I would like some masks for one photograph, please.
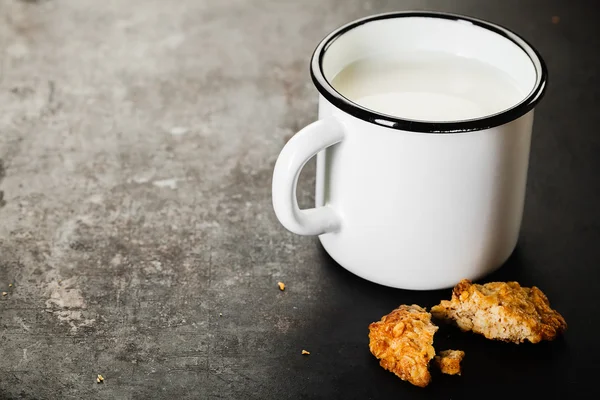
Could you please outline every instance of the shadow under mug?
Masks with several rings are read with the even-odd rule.
[[[348,24],[331,33],[316,48],[311,61],[311,77],[319,93],[319,120],[307,126],[290,139],[281,152],[275,165],[272,186],[273,207],[279,220],[285,228],[299,235],[318,235],[323,247],[337,263],[358,276],[383,285],[404,289],[427,290],[451,287],[463,278],[478,279],[499,268],[511,254],[518,240],[524,204],[534,107],[543,96],[547,80],[547,70],[538,52],[521,37],[498,25],[469,17],[433,12],[399,12],[372,16]],[[525,94],[521,101],[504,111],[476,119],[453,121],[416,121],[376,112],[350,101],[332,87],[331,80],[350,63],[374,54],[392,54],[416,50],[449,52],[490,64],[508,74]],[[316,208],[299,210],[296,196],[296,187],[301,168],[317,155]]]

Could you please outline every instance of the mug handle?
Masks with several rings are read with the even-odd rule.
[[[275,213],[281,224],[290,231],[300,235],[318,235],[339,230],[341,226],[341,219],[339,215],[332,207],[327,205],[319,207],[301,210],[298,205],[296,194],[297,183],[301,170],[308,161],[319,152],[343,140],[344,136],[344,129],[341,123],[332,116],[312,123],[301,130],[288,141],[282,150],[275,164],[272,185],[272,200]]]

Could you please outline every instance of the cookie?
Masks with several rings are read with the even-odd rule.
[[[431,314],[418,305],[402,305],[378,321],[369,325],[369,347],[372,354],[379,359],[382,367],[392,372],[402,379],[420,387],[425,387],[430,383],[431,377],[429,370],[429,363],[435,355],[435,351],[433,347],[433,339],[438,327],[431,322]]]
[[[487,338],[517,343],[528,341],[532,343],[537,343],[543,340],[552,340],[565,331],[567,327],[565,320],[560,313],[552,309],[545,294],[535,286],[530,288],[522,287],[516,282],[493,282],[482,285],[474,284],[465,278],[454,287],[451,300],[444,300],[438,305],[432,308],[431,312],[435,318],[452,321],[463,331],[471,331],[483,335]]]

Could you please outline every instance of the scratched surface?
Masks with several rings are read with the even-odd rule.
[[[599,276],[599,135],[598,55],[593,43],[600,34],[590,2],[531,1],[527,2],[336,0],[291,1],[287,0],[0,0],[0,290],[8,293],[0,298],[0,399],[258,399],[419,397],[464,398],[476,387],[502,386],[511,391],[521,384],[554,394],[584,387],[597,365],[588,363],[599,358],[592,293]],[[431,305],[449,293],[413,293],[387,289],[362,281],[336,266],[311,238],[298,237],[283,230],[273,215],[270,200],[270,178],[276,155],[291,135],[316,117],[316,93],[308,78],[308,58],[319,39],[342,23],[376,12],[418,8],[463,12],[510,26],[530,39],[548,60],[553,84],[537,113],[526,214],[519,251],[497,277],[541,286],[571,324],[567,338],[550,346],[508,347],[449,332],[439,340],[455,340],[468,351],[463,379],[440,377],[429,391],[411,388],[380,368],[367,351],[366,325],[404,301]],[[306,207],[313,202],[314,166],[310,164],[301,178],[298,201]],[[278,290],[277,281],[288,284],[284,293]],[[94,382],[99,373],[105,377],[104,385]]]

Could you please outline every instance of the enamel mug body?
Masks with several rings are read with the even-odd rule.
[[[525,41],[510,31],[491,23],[455,15],[423,12],[383,14],[354,22],[339,29],[323,40],[314,53],[311,64],[313,81],[320,93],[318,120],[297,133],[284,147],[274,169],[272,194],[275,213],[284,227],[299,235],[317,235],[325,249],[337,263],[358,276],[383,285],[404,289],[425,290],[451,287],[463,278],[478,279],[500,267],[512,253],[518,240],[525,200],[529,154],[535,105],[543,95],[547,77],[546,68],[539,54]],[[521,102],[500,113],[471,120],[439,122],[413,121],[378,113],[355,104],[333,89],[330,82],[340,70],[353,61],[381,50],[406,51],[416,48],[456,52],[494,65],[511,75],[525,94]],[[296,198],[296,183],[302,167],[313,156],[317,156],[316,208],[300,210]],[[407,37],[402,43],[389,38]]]

